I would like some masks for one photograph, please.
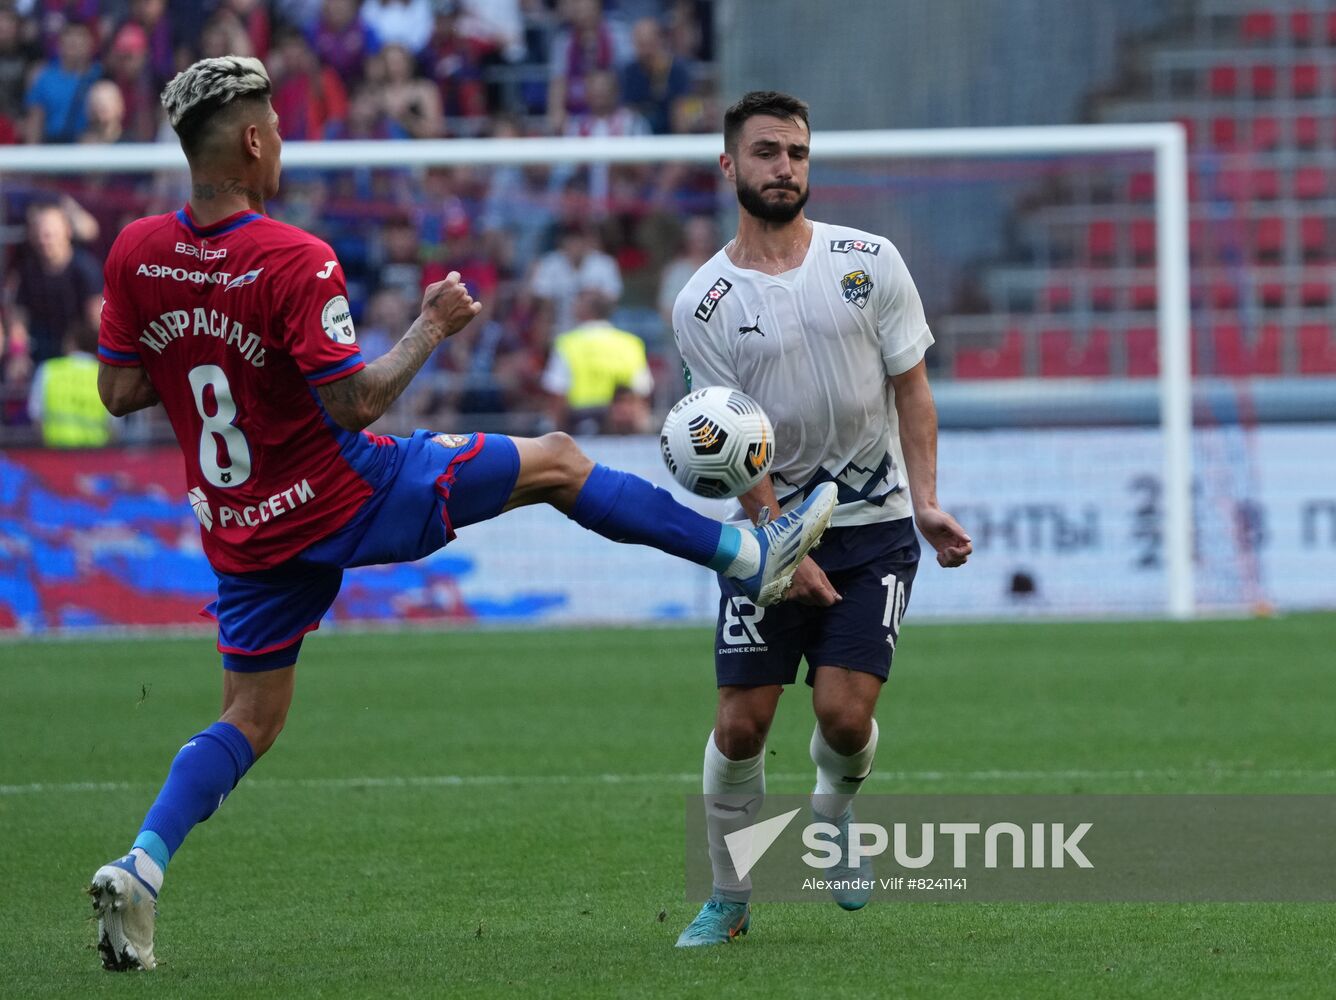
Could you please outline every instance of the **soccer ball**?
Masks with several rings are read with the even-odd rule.
[[[674,405],[665,420],[660,439],[662,456],[670,472],[683,487],[698,495],[713,498],[735,497],[751,489],[768,472],[773,456],[774,432],[768,417],[756,402],[740,391],[724,387],[708,387],[690,393]]]

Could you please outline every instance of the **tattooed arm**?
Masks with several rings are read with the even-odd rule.
[[[437,346],[464,327],[481,310],[481,304],[473,300],[461,282],[457,272],[451,272],[445,280],[433,284],[426,289],[421,312],[402,339],[387,353],[351,376],[317,387],[325,408],[339,425],[355,432],[378,420],[401,394]]]

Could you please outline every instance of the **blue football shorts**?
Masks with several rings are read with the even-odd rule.
[[[869,673],[887,679],[902,618],[910,597],[921,549],[910,517],[877,524],[830,528],[812,555],[843,600],[829,607],[816,607],[788,600],[769,607],[758,607],[728,578],[719,576],[721,595],[715,641],[717,685],[753,686],[795,683],[800,660],[807,661],[806,684],[813,685],[816,667],[835,666]]]
[[[389,437],[400,453],[393,481],[375,492],[347,524],[278,567],[247,574],[216,573],[219,597],[204,612],[218,621],[218,645],[225,670],[255,672],[289,667],[297,661],[303,635],[317,628],[339,593],[344,569],[357,566],[413,561],[435,552],[453,538],[457,529],[498,516],[511,496],[519,473],[519,456],[515,443],[505,435],[442,435],[420,429],[407,438]]]

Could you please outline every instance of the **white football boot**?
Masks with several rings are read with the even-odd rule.
[[[153,950],[157,892],[137,873],[134,856],[128,855],[100,867],[93,877],[88,891],[92,898],[94,911],[98,918],[98,949],[104,969],[112,971],[151,970],[157,965]]]

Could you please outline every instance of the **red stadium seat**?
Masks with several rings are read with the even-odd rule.
[[[1233,310],[1237,308],[1239,303],[1239,289],[1234,282],[1225,280],[1212,283],[1210,290],[1210,307],[1217,310]]]
[[[1333,336],[1331,327],[1326,324],[1305,324],[1300,327],[1298,333],[1299,355],[1299,368],[1301,374],[1336,374],[1336,340]]]
[[[1314,27],[1312,14],[1308,11],[1299,10],[1291,12],[1289,19],[1289,31],[1291,40],[1296,43],[1306,45],[1312,43],[1314,36]]]
[[[1233,97],[1238,91],[1238,74],[1237,67],[1233,65],[1219,65],[1211,68],[1208,74],[1208,91],[1211,96],[1219,98]]]
[[[1155,285],[1151,284],[1135,285],[1131,291],[1131,308],[1136,311],[1154,311],[1157,306],[1157,290]]]
[[[1318,117],[1307,115],[1302,115],[1294,118],[1293,133],[1293,141],[1296,146],[1303,149],[1314,149],[1320,144],[1320,126]]]
[[[1113,287],[1106,285],[1095,285],[1090,288],[1090,307],[1093,311],[1108,312],[1115,310],[1117,300],[1116,291]]]
[[[1232,117],[1213,117],[1210,127],[1212,146],[1221,151],[1230,151],[1236,148],[1238,144],[1238,134],[1237,121]]]
[[[1281,129],[1278,119],[1268,116],[1258,116],[1253,119],[1250,130],[1250,146],[1255,151],[1266,151],[1273,150],[1279,146],[1281,139]]]
[[[1294,191],[1295,197],[1304,200],[1319,199],[1324,197],[1326,193],[1326,178],[1327,174],[1324,168],[1313,166],[1305,166],[1297,169],[1294,176]]]
[[[1115,223],[1109,220],[1097,220],[1090,223],[1087,230],[1087,255],[1090,262],[1096,264],[1111,264],[1116,255],[1117,235]]]
[[[1304,260],[1310,262],[1318,262],[1326,260],[1328,256],[1328,228],[1326,216],[1307,216],[1300,220],[1300,245]]]
[[[1155,328],[1133,328],[1126,331],[1125,339],[1126,363],[1126,374],[1130,377],[1153,377],[1159,375],[1158,350],[1158,336]]]
[[[1274,96],[1277,88],[1277,69],[1273,64],[1252,65],[1249,75],[1253,97],[1259,99],[1266,99]]]
[[[1279,172],[1273,169],[1264,168],[1251,171],[1249,179],[1249,188],[1252,199],[1264,201],[1276,200],[1280,194],[1280,187]]]
[[[1128,186],[1128,199],[1135,202],[1146,202],[1154,200],[1154,176],[1152,172],[1146,171],[1138,171],[1130,175]]]
[[[1223,376],[1280,375],[1282,338],[1282,328],[1277,324],[1267,324],[1251,343],[1246,342],[1238,325],[1228,324],[1215,327],[1211,332],[1211,340],[1215,363],[1215,373]]]
[[[1326,24],[1326,41],[1329,46],[1336,46],[1336,11],[1332,11],[1327,13]]]
[[[1130,240],[1133,262],[1137,264],[1147,264],[1154,259],[1156,244],[1156,225],[1154,219],[1138,219],[1132,221],[1130,227]]]
[[[1258,292],[1258,299],[1262,307],[1269,310],[1285,308],[1286,288],[1282,282],[1265,282],[1260,285]]]
[[[1331,303],[1331,287],[1329,281],[1321,278],[1310,278],[1302,283],[1300,289],[1300,303],[1305,308],[1325,308]]]
[[[1045,330],[1039,334],[1040,365],[1040,375],[1046,377],[1104,376],[1110,374],[1109,337],[1107,330],[1093,329],[1084,343],[1078,346],[1071,330]]]
[[[1246,42],[1252,44],[1268,44],[1274,41],[1277,35],[1278,28],[1276,14],[1269,10],[1257,10],[1245,14],[1241,21],[1240,32],[1242,39]]]
[[[1283,256],[1285,245],[1285,219],[1273,216],[1257,219],[1253,225],[1253,241],[1254,255],[1257,259],[1274,261]]]
[[[1072,310],[1073,300],[1073,294],[1071,286],[1066,284],[1057,284],[1046,287],[1043,296],[1044,307],[1047,312],[1066,312]]]
[[[1302,63],[1291,67],[1291,93],[1294,98],[1305,99],[1317,96],[1321,87],[1319,66],[1309,63]]]
[[[954,373],[958,379],[1016,378],[1023,374],[1023,342],[1021,333],[1016,330],[1009,330],[996,348],[968,348],[956,350],[954,360]]]
[[[1226,168],[1219,171],[1215,177],[1213,189],[1214,197],[1231,201],[1242,201],[1248,197],[1247,176],[1243,170]]]

